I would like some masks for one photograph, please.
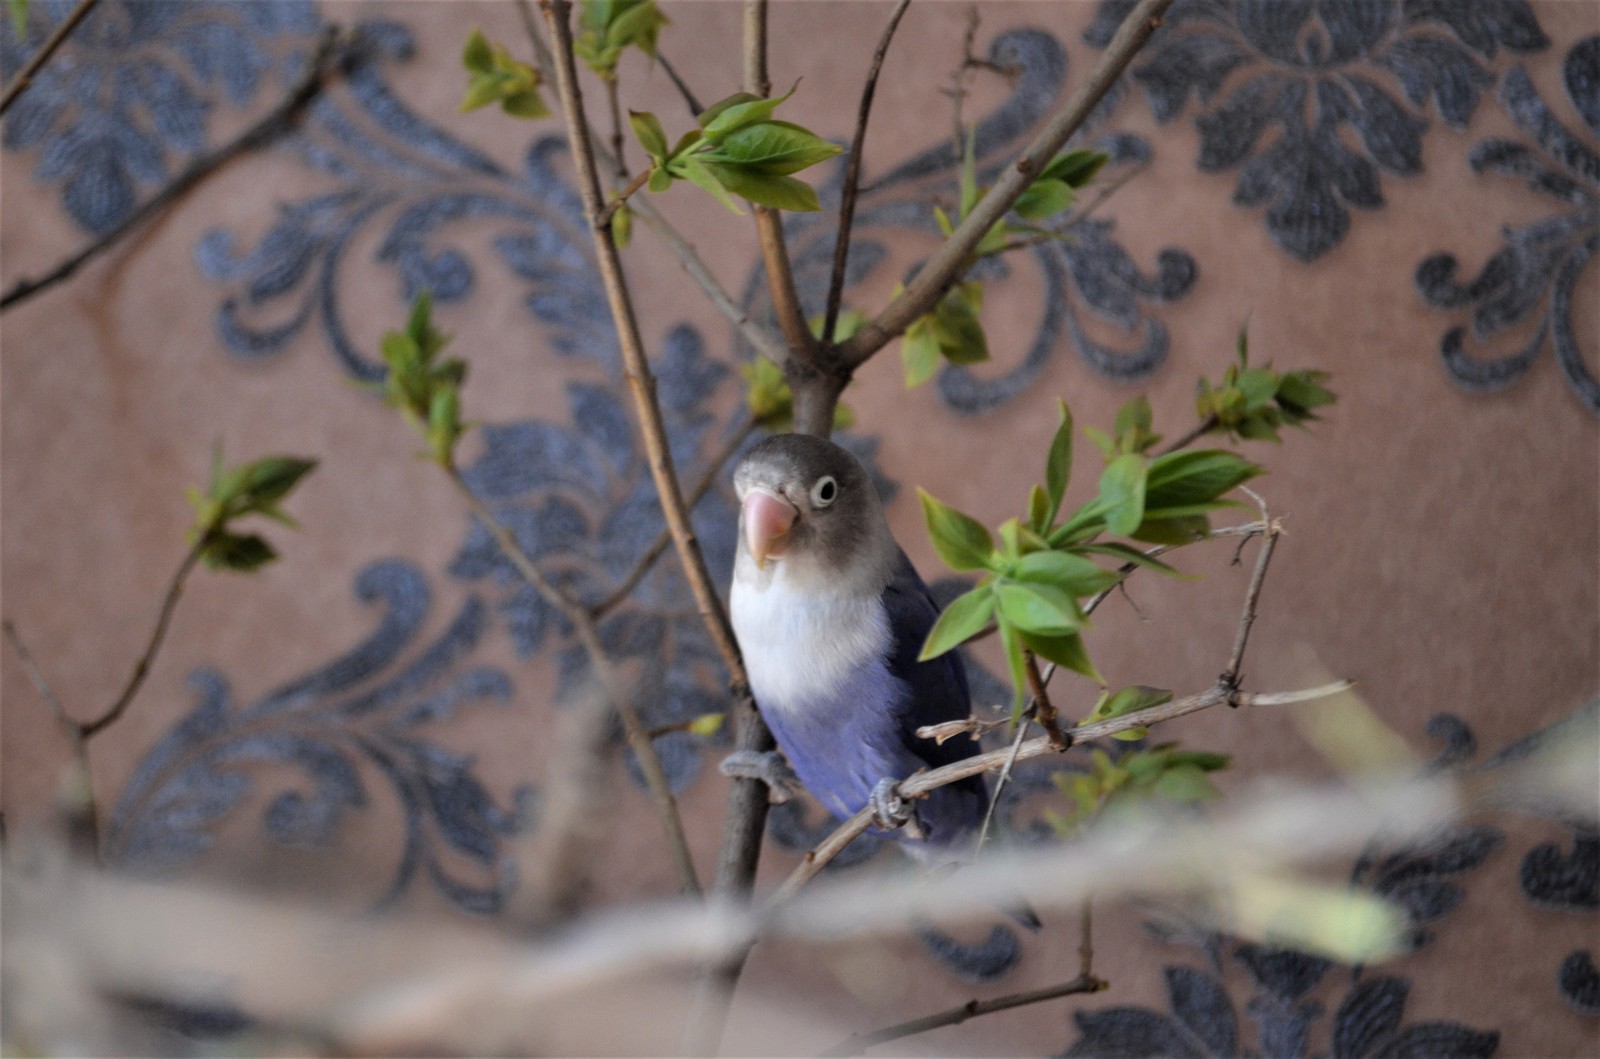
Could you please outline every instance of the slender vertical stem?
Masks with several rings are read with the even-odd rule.
[[[530,585],[571,623],[605,694],[623,722],[625,734],[638,762],[654,802],[683,891],[697,897],[701,892],[675,800],[662,766],[647,731],[601,643],[595,621],[583,606],[547,580],[505,525],[464,480],[454,464],[444,464],[444,470],[478,520],[491,535],[503,553]]]
[[[31,84],[33,79],[80,23],[97,4],[99,0],[80,0],[43,43],[39,49],[11,81],[0,98],[0,115],[4,114],[14,102]]]
[[[841,305],[853,221],[859,189],[865,134],[881,67],[900,20],[909,6],[910,0],[898,0],[877,43],[862,93],[841,195],[841,203],[821,340],[825,345],[833,342],[834,331]]]
[[[611,161],[614,174],[620,180],[626,179],[629,174],[624,154],[624,145],[618,83],[615,77],[604,79],[611,125]]]
[[[1035,718],[1047,734],[1053,746],[1060,750],[1066,750],[1072,745],[1070,737],[1061,730],[1054,706],[1049,699],[1044,679],[1040,673],[1036,656],[1029,650],[1025,655],[1025,668],[1030,691],[1035,701]]]
[[[541,0],[556,45],[554,58],[559,92],[579,178],[579,187],[591,229],[601,275],[615,325],[649,463],[659,499],[698,609],[737,689],[749,686],[743,664],[728,618],[713,584],[697,541],[678,482],[656,396],[656,383],[645,355],[636,316],[610,227],[598,224],[603,208],[596,163],[575,65],[568,0]]]

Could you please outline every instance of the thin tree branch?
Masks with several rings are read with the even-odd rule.
[[[138,659],[122,692],[109,709],[97,719],[79,724],[83,739],[88,740],[115,722],[123,715],[145,680],[164,639],[171,618],[188,577],[210,541],[208,537],[202,536],[189,549],[169,583],[162,602],[154,629],[145,649]]]
[[[10,643],[30,681],[44,700],[56,721],[74,744],[82,741],[83,735],[81,726],[68,715],[63,705],[22,640],[13,623],[7,618],[0,621],[0,629]]]
[[[767,59],[767,30],[768,12],[766,0],[744,0],[742,15],[743,21],[743,67],[742,82],[744,91],[763,98],[770,96],[771,90]]]
[[[940,1028],[961,1024],[971,1018],[1039,1003],[1071,995],[1099,992],[1108,987],[1106,982],[1083,973],[1076,978],[1058,985],[987,1000],[974,999],[952,1009],[867,1033],[853,1036],[820,1054],[824,1056],[856,1056],[874,1046]]]
[[[1230,687],[1238,687],[1243,658],[1251,629],[1256,619],[1256,611],[1266,572],[1281,532],[1280,524],[1271,518],[1264,500],[1252,491],[1240,487],[1257,501],[1265,528],[1262,533],[1263,542],[1248,587],[1230,659],[1219,680]]]
[[[1045,683],[1040,674],[1036,656],[1031,651],[1026,653],[1025,669],[1031,693],[1034,699],[1035,717],[1055,747],[1063,752],[1072,745],[1071,739],[1060,728],[1055,709],[1049,699]]]
[[[777,364],[783,364],[787,351],[780,338],[769,329],[749,316],[719,283],[688,240],[645,197],[633,202],[631,209],[661,236],[687,273],[702,289],[711,303],[744,337],[760,353]],[[539,68],[549,82],[555,81],[555,60],[539,31],[531,0],[516,0],[516,6],[522,18]],[[596,146],[596,155],[608,164],[612,164],[598,144],[598,138],[591,129],[591,140]]]
[[[338,38],[338,28],[329,26],[325,31],[305,70],[283,99],[268,113],[226,144],[192,162],[168,184],[117,225],[38,279],[21,278],[0,297],[0,312],[67,279],[87,262],[116,244],[131,231],[162,211],[215,171],[239,154],[261,147],[287,130],[298,113],[322,89],[331,66],[328,61]]]
[[[613,171],[619,180],[627,178],[628,170],[624,152],[624,146],[618,81],[613,77],[604,79],[611,125],[611,163]],[[637,189],[637,184],[627,192],[621,195],[620,199],[626,199],[628,194]],[[608,208],[614,210],[615,206]]]
[[[1022,723],[1017,726],[1017,733],[1011,744],[1011,752],[996,781],[995,788],[986,811],[975,846],[975,854],[981,851],[987,839],[1004,787],[1009,780],[1021,746],[1025,740],[1032,721],[1031,714],[1025,710]]]
[[[1092,897],[1086,897],[1083,903],[1080,918],[1081,932],[1079,952],[1080,960],[1080,977],[1088,978],[1092,975],[1093,952],[1093,928]]]
[[[1202,692],[1176,699],[1155,708],[1074,727],[1066,732],[1076,744],[1104,737],[1136,727],[1156,725],[1227,702],[1236,706],[1266,706],[1313,700],[1346,691],[1354,684],[1342,680],[1309,689],[1275,693],[1249,693],[1232,690],[1219,683]],[[864,809],[845,821],[809,852],[769,900],[769,908],[789,900],[798,891],[873,823],[870,809]],[[1004,748],[911,776],[899,784],[895,793],[908,800],[957,781],[1002,767],[1012,753]],[[1022,744],[1015,755],[1018,762],[1058,752],[1047,737],[1042,736]]]
[[[1001,218],[1065,142],[1076,131],[1161,22],[1161,17],[1173,0],[1141,0],[1122,23],[1087,80],[1050,117],[1019,159],[1003,171],[1002,175],[890,305],[838,348],[841,366],[850,370],[859,366],[933,306],[966,267],[973,250],[995,222]]]
[[[601,227],[608,227],[616,213],[631,196],[647,183],[650,174],[648,169],[642,171],[632,178],[625,187],[615,193],[601,211],[596,220],[596,224]]]
[[[555,42],[556,79],[579,177],[579,187],[590,224],[601,275],[613,317],[649,463],[660,502],[701,615],[737,690],[749,685],[728,616],[713,585],[691,524],[671,455],[656,396],[656,384],[645,354],[634,309],[610,227],[600,224],[602,206],[598,172],[575,66],[568,0],[541,0]]]
[[[588,608],[591,614],[599,618],[626,599],[672,542],[670,531],[665,528],[643,553],[630,571],[610,594]],[[749,417],[741,427],[712,459],[685,500],[691,511],[705,495],[716,480],[725,464],[744,443],[757,424],[753,417]]]
[[[584,607],[546,579],[533,560],[484,501],[472,490],[452,463],[443,467],[470,509],[526,581],[573,626],[604,692],[623,722],[625,734],[639,764],[656,809],[684,893],[696,896],[701,892],[674,797],[663,768],[641,720],[602,646],[595,621]]]
[[[865,135],[881,67],[900,20],[909,6],[910,0],[898,0],[877,43],[862,93],[844,181],[841,193],[841,203],[821,340],[825,344],[831,344],[841,305],[852,228],[858,195]]]
[[[33,79],[81,22],[95,7],[99,0],[80,0],[55,29],[9,84],[0,98],[0,115],[4,114],[14,102],[31,84]]]
[[[1211,431],[1218,425],[1218,419],[1214,413],[1204,417],[1191,429],[1158,451],[1156,456],[1164,456],[1183,449]]]
[[[658,49],[655,57],[683,99],[692,117],[698,118],[704,109],[692,91],[670,63],[662,52]]]

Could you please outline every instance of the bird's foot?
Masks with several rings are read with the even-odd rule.
[[[774,804],[784,804],[803,789],[798,778],[780,752],[774,751],[761,752],[750,750],[738,750],[723,759],[719,767],[722,774],[732,778],[758,780],[768,787],[769,803]]]
[[[875,825],[885,830],[905,829],[908,836],[914,839],[921,839],[926,837],[916,813],[914,804],[901,797],[897,791],[898,781],[884,777],[871,792],[868,803]]]

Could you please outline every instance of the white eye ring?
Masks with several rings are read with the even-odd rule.
[[[836,479],[829,475],[823,475],[813,486],[810,492],[810,500],[815,508],[825,508],[829,506],[837,499],[839,488]]]

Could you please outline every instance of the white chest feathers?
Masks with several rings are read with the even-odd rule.
[[[780,577],[745,579],[735,576],[729,614],[745,660],[754,695],[764,710],[793,711],[833,698],[864,665],[881,664],[890,649],[891,634],[881,597],[797,592]]]

